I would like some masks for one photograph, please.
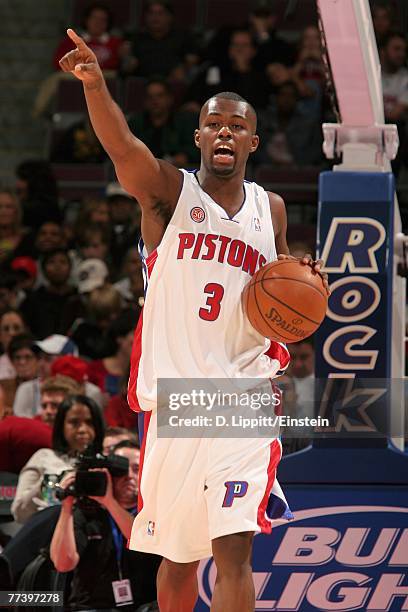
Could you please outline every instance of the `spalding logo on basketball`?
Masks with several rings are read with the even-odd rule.
[[[196,222],[199,223],[203,222],[205,218],[205,211],[200,207],[194,207],[190,212],[191,219]]]
[[[252,326],[262,335],[273,340],[286,343],[298,342],[313,334],[323,321],[327,308],[327,296],[322,277],[309,266],[301,263],[297,260],[279,260],[263,266],[252,278],[244,289],[242,296],[242,302],[244,310]]]

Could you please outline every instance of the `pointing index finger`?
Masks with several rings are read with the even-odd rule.
[[[78,49],[82,49],[86,48],[86,44],[82,38],[78,35],[76,33],[73,29],[70,28],[66,30],[69,37],[74,43],[77,47]]]

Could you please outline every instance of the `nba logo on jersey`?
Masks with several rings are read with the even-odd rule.
[[[153,521],[148,521],[147,532],[147,534],[152,536],[154,535],[155,527],[155,522]]]
[[[260,221],[258,217],[254,217],[253,219],[253,223],[255,231],[261,232],[261,226]]]

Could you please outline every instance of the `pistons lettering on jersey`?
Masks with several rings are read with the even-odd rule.
[[[196,235],[193,233],[180,233],[177,259],[184,259],[185,255],[192,259],[211,260],[216,260],[220,263],[226,263],[236,268],[242,268],[243,271],[253,276],[257,270],[265,264],[267,260],[258,250],[240,240],[221,235],[199,233]]]
[[[244,497],[247,492],[248,488],[248,481],[228,481],[224,483],[226,490],[222,507],[231,507],[233,503],[234,499]]]

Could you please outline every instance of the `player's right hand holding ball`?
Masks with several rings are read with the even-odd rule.
[[[65,72],[70,72],[73,74],[87,86],[95,87],[100,86],[103,80],[103,76],[95,54],[86,44],[82,38],[71,29],[67,29],[67,34],[76,46],[76,48],[64,55],[59,62],[61,69]]]

